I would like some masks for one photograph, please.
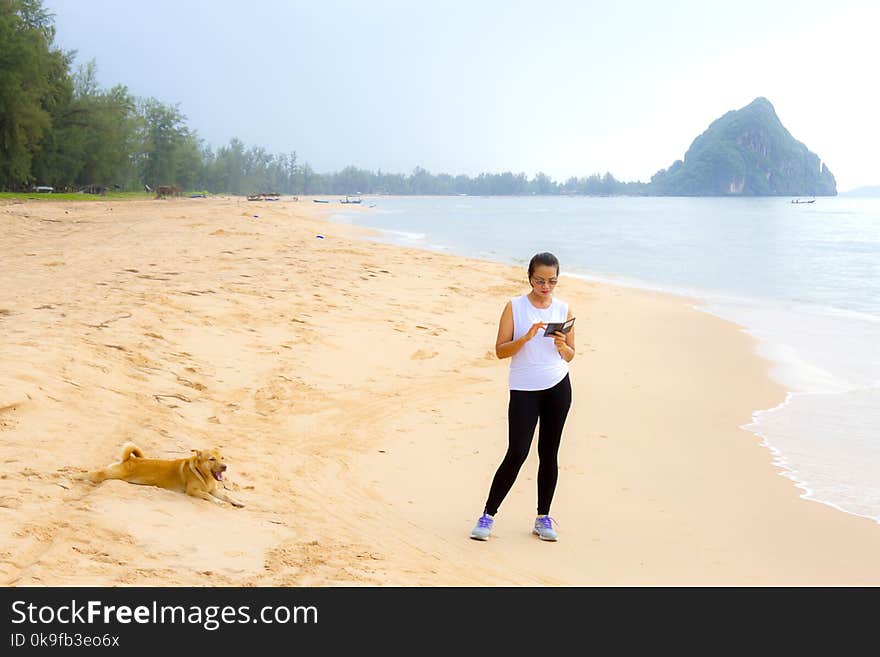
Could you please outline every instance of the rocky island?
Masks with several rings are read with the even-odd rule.
[[[653,176],[647,190],[648,195],[679,196],[756,196],[793,195],[832,196],[837,194],[835,177],[822,161],[783,126],[772,105],[766,98],[760,97],[743,108],[728,112],[710,124],[707,130],[694,140],[684,157]]]

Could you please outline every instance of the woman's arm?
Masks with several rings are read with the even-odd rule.
[[[514,326],[512,307],[511,302],[508,302],[503,310],[499,325],[498,333],[496,341],[496,356],[500,359],[511,357],[517,353],[529,340],[533,338],[539,329],[545,327],[546,323],[542,322],[534,323],[527,333],[517,340],[513,340]]]
[[[570,363],[575,355],[575,349],[574,326],[572,326],[570,331],[566,334],[557,332],[554,339],[555,345],[560,356]],[[569,308],[567,319],[571,319],[573,315],[571,309]]]

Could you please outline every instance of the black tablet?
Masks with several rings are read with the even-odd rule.
[[[560,332],[564,334],[568,333],[572,329],[575,319],[574,317],[564,322],[550,322],[546,325],[544,336],[547,337],[556,337],[552,334],[556,332]]]

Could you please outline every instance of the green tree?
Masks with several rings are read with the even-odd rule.
[[[74,77],[74,95],[72,116],[81,119],[71,121],[83,138],[82,159],[82,168],[75,182],[82,185],[95,184],[104,186],[117,185],[121,187],[132,184],[137,175],[133,169],[132,156],[136,149],[139,123],[136,100],[124,85],[117,85],[106,91],[99,89],[96,77],[96,65],[93,61],[80,69]]]
[[[65,94],[52,113],[53,127],[41,142],[34,161],[34,174],[41,179],[52,180],[56,186],[77,187],[92,185],[107,187],[114,185],[121,187],[134,184],[136,178],[132,165],[132,154],[135,150],[137,125],[136,102],[125,86],[118,85],[107,91],[102,91],[98,86],[95,61],[81,67],[73,77],[70,92]]]
[[[21,187],[33,181],[31,167],[33,153],[38,143],[51,128],[51,111],[59,96],[57,85],[61,66],[67,61],[65,55],[52,47],[54,28],[50,14],[46,12],[39,0],[1,0],[0,5],[0,187]]]
[[[141,133],[142,152],[139,158],[141,180],[151,186],[178,184],[183,164],[193,152],[193,140],[197,141],[197,137],[185,124],[185,116],[177,105],[168,105],[151,98],[141,102],[140,114],[142,118]]]
[[[545,195],[554,194],[558,192],[557,184],[548,176],[542,172],[538,172],[530,185],[530,192],[539,195]]]
[[[213,173],[211,177],[212,185],[209,189],[214,192],[224,192],[242,195],[244,184],[245,151],[244,144],[238,139],[233,137],[228,145],[218,149],[216,157],[213,163]]]

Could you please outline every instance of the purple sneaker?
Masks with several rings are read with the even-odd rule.
[[[547,515],[537,517],[534,524],[533,533],[537,535],[540,539],[548,541],[558,541],[558,536],[553,526],[556,521],[548,515]]]
[[[473,539],[485,541],[489,539],[490,534],[494,521],[493,517],[484,513],[478,520],[476,525],[469,536]]]

